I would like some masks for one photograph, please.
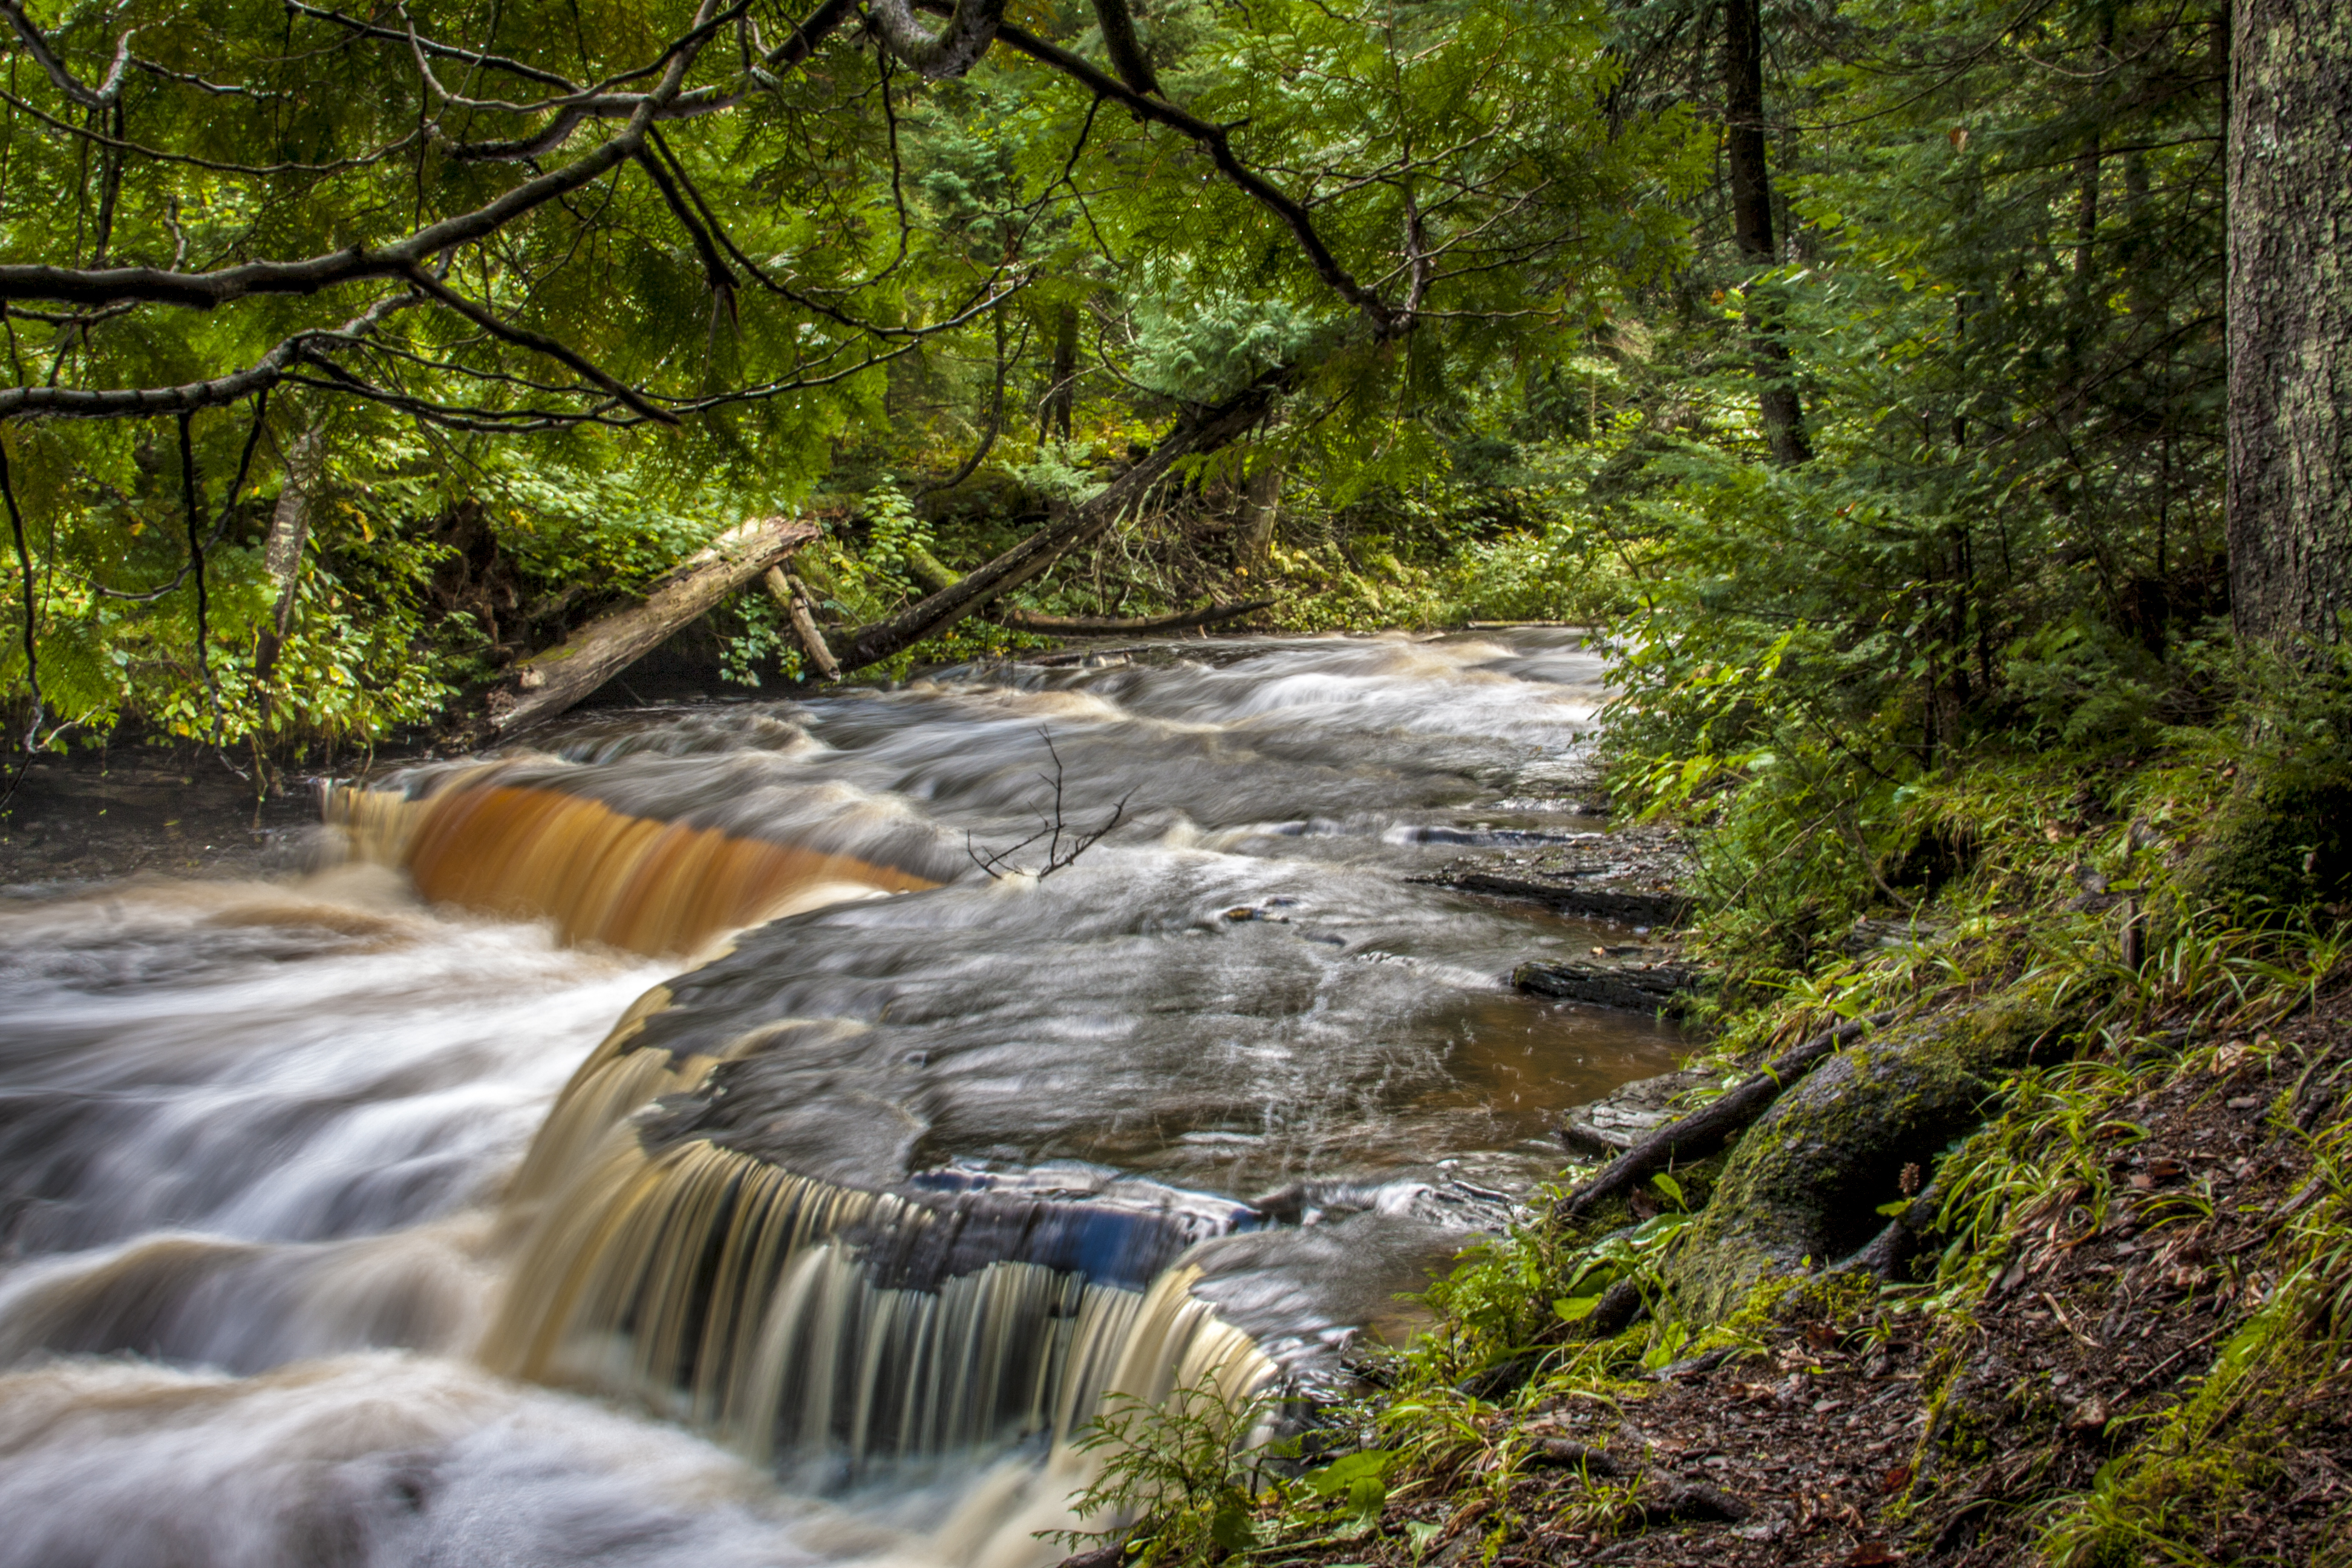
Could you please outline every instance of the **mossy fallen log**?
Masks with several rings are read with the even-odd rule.
[[[1707,1104],[1659,1128],[1571,1192],[1560,1209],[1564,1217],[1579,1217],[1610,1198],[1622,1194],[1675,1162],[1687,1162],[1711,1154],[1769,1108],[1789,1085],[1798,1080],[1838,1048],[1891,1018],[1891,1013],[1881,1013],[1867,1018],[1847,1021],[1783,1053],[1760,1071]]]

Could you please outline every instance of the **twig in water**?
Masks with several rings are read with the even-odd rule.
[[[1133,791],[1118,799],[1108,819],[1089,833],[1069,828],[1065,814],[1065,768],[1047,728],[1042,726],[1039,731],[1055,763],[1052,776],[1038,775],[1052,790],[1052,814],[1039,813],[1040,829],[1011,847],[983,856],[977,848],[972,833],[967,832],[967,856],[992,881],[1015,874],[1031,874],[1040,880],[1071,865],[1121,822]],[[1041,839],[1048,841],[1045,866],[1032,872],[1011,864],[1012,857]],[[1066,837],[1069,847],[1066,851],[1063,847]]]

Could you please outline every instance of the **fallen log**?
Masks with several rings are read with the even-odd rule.
[[[1708,1104],[1658,1129],[1574,1190],[1561,1206],[1562,1217],[1579,1217],[1609,1198],[1624,1194],[1675,1162],[1700,1158],[1719,1149],[1730,1137],[1761,1115],[1788,1087],[1840,1047],[1893,1017],[1891,1011],[1843,1023],[1783,1053],[1763,1069]]]
[[[559,647],[523,659],[488,700],[492,727],[508,732],[565,711],[679,630],[819,534],[818,525],[813,521],[776,516],[739,524],[657,583],[642,602],[593,620]]]
[[[979,617],[1009,628],[1045,635],[1076,636],[1132,636],[1190,628],[1239,617],[1271,606],[1276,601],[1270,597],[1223,605],[1212,601],[1193,610],[1152,616],[1127,617],[1060,616],[1002,605],[988,605],[976,612]],[[900,547],[912,575],[928,589],[940,594],[954,588],[962,579],[918,542]]]
[[[1061,616],[1004,605],[983,613],[986,618],[1006,627],[1045,635],[1076,636],[1132,636],[1190,628],[1238,618],[1272,606],[1276,601],[1270,597],[1228,604],[1209,603],[1192,610],[1152,616],[1127,617]]]
[[[1263,419],[1277,395],[1286,388],[1296,373],[1286,367],[1267,374],[1224,403],[1190,415],[1142,458],[1101,490],[986,563],[886,619],[845,634],[835,648],[843,669],[851,671],[884,660],[941,631],[1044,574],[1066,552],[1091,542],[1139,510],[1150,495],[1187,460],[1213,452],[1238,438]]]

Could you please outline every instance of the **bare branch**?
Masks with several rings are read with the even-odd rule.
[[[671,46],[660,84],[639,100],[625,130],[568,165],[526,182],[482,206],[426,226],[394,243],[373,248],[359,247],[295,261],[259,261],[203,273],[187,273],[151,268],[68,268],[40,265],[0,265],[0,300],[39,299],[99,306],[132,299],[205,310],[254,294],[310,294],[350,280],[406,277],[425,260],[447,249],[486,237],[528,212],[592,183],[637,153],[658,110],[677,98],[690,63],[710,34],[714,0],[704,0],[690,33]]]
[[[0,0],[0,15],[5,15],[26,48],[60,92],[74,102],[90,110],[109,109],[120,99],[128,65],[132,31],[126,31],[118,42],[115,56],[108,74],[95,90],[73,76],[25,11],[20,0]]]
[[[494,336],[556,360],[644,416],[667,424],[677,425],[677,417],[650,402],[646,396],[557,341],[502,320],[488,308],[467,299],[434,277],[421,266],[414,266],[407,274],[414,286],[477,324]]]
[[[1039,881],[1070,866],[1122,822],[1133,792],[1122,796],[1101,825],[1088,833],[1073,829],[1067,824],[1065,802],[1065,767],[1047,727],[1041,726],[1039,733],[1054,763],[1052,776],[1037,775],[1051,789],[1051,813],[1039,812],[1040,830],[1013,845],[983,857],[976,847],[973,834],[967,832],[967,857],[992,881],[1014,875],[1030,875]],[[1034,869],[1012,865],[1012,857],[1041,840],[1048,840],[1045,866]],[[1071,846],[1066,852],[1062,847],[1066,834]]]
[[[1201,146],[1233,184],[1279,217],[1291,231],[1318,278],[1367,317],[1380,337],[1395,337],[1410,330],[1413,319],[1364,287],[1339,263],[1319,234],[1307,207],[1244,164],[1233,151],[1227,129],[1203,121],[1163,99],[1137,91],[1089,62],[1008,23],[998,26],[997,35],[1012,48],[1073,79],[1098,96],[1117,100],[1138,118],[1175,130]],[[922,0],[926,9],[938,10],[944,0]]]

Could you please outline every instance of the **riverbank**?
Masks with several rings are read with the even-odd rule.
[[[1750,1101],[1727,1146],[1695,1135],[1717,1111],[1635,1131],[1695,1136],[1629,1193],[1581,1205],[1585,1166],[1431,1294],[1437,1322],[1410,1351],[1365,1362],[1361,1400],[1328,1412],[1308,1444],[1337,1462],[1274,1486],[1255,1511],[1250,1560],[1303,1564],[1950,1564],[2318,1563],[2352,1562],[2352,1365],[2344,1358],[2352,1266],[2352,972],[2343,906],[2221,903],[2252,809],[2230,769],[2184,769],[2174,752],[2099,782],[2032,763],[1989,763],[1919,796],[1957,854],[1864,943],[1822,940],[1801,968],[1757,987],[1757,928],[1702,901],[1689,947],[1725,971],[1715,1042],[1666,1110],[1701,1111],[1731,1083]],[[1227,1549],[1196,1538],[1166,1560],[1219,1562]],[[1182,1523],[1163,1510],[1142,1526],[1173,1537]]]
[[[139,876],[211,879],[275,874],[299,868],[306,838],[319,823],[318,795],[310,780],[295,780],[275,794],[260,792],[205,748],[131,744],[43,756],[26,766],[13,798],[0,814],[0,890],[68,888]]]

